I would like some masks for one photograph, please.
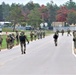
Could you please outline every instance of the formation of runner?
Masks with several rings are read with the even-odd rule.
[[[59,30],[56,30],[55,34],[53,36],[55,44],[55,46],[57,46],[57,42],[59,35]],[[71,30],[69,28],[67,31],[67,36],[71,36],[72,34],[71,35]],[[63,36],[65,32],[62,28],[61,32],[62,36]]]
[[[14,33],[7,35],[6,40],[7,49],[10,49],[14,47],[14,43],[16,39],[16,45],[19,45],[20,43],[21,49],[21,53],[24,54],[26,53],[26,42],[30,43],[29,42],[29,41],[24,31],[23,30],[20,34],[17,30],[16,33],[17,34],[12,34]],[[34,41],[33,40],[45,38],[45,31],[43,30],[32,30],[32,32],[31,30],[29,35],[30,37],[30,41]],[[58,29],[53,36],[55,45],[56,47],[58,43],[59,31]],[[74,47],[74,51],[76,54],[76,31],[73,31],[73,35]],[[1,35],[0,34],[0,52],[1,50],[3,39]],[[68,29],[67,32],[67,36],[71,36],[72,34],[71,35],[71,30]],[[61,32],[62,36],[63,36],[65,32],[62,28]]]
[[[24,54],[26,53],[26,42],[27,40],[28,44],[30,39],[31,41],[39,39],[45,38],[45,31],[43,30],[32,30],[31,32],[30,30],[29,39],[28,41],[28,39],[24,31],[21,31],[20,34],[17,30],[15,34],[14,33],[10,34],[6,34],[6,41],[7,49],[9,49],[13,48],[15,43],[14,43],[16,39],[16,45],[19,45],[20,43],[21,49],[21,53]],[[1,35],[0,34],[0,52],[1,50],[3,39]]]
[[[76,55],[76,31],[73,31],[72,35],[71,32],[72,32],[69,28],[67,31],[67,36],[72,36],[73,33],[73,37],[74,47],[74,52]],[[58,43],[59,31],[58,29],[53,36],[55,45],[56,47]],[[62,28],[61,32],[62,36],[63,36],[65,32]]]

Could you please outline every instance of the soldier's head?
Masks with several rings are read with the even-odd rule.
[[[20,35],[24,35],[26,33],[23,31],[21,31]]]

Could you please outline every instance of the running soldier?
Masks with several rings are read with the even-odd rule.
[[[53,37],[54,38],[55,46],[57,46],[58,34],[56,32]]]
[[[26,54],[26,40],[29,44],[29,42],[26,35],[25,34],[23,30],[20,34],[19,38],[20,42],[21,50],[22,54]],[[23,50],[23,48],[24,48],[24,49]]]
[[[0,52],[1,50],[3,39],[1,35],[0,34]]]
[[[30,37],[31,41],[33,41],[33,35],[34,35],[32,31],[31,30]]]
[[[7,45],[7,49],[10,49],[11,47],[11,42],[10,41],[11,39],[9,35],[7,35],[6,40]]]
[[[14,34],[10,34],[9,37],[10,35],[10,46],[11,44],[10,48],[13,48],[14,44],[15,37]]]
[[[45,38],[45,31],[43,29],[42,35],[43,33],[43,38]]]
[[[59,30],[57,28],[56,33],[59,34]]]
[[[40,30],[40,39],[42,39],[42,30]]]
[[[71,37],[70,31],[71,33],[71,30],[69,28],[67,31],[67,36],[69,36],[69,34]]]
[[[36,41],[37,35],[37,31],[35,29],[34,34],[34,38]]]
[[[63,37],[64,32],[63,28],[61,31]]]
[[[73,35],[74,47],[74,52],[76,55],[76,31],[73,31]]]
[[[16,36],[17,46],[19,43],[19,33],[20,32],[16,31]]]

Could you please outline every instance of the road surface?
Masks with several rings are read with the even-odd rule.
[[[58,45],[59,46],[55,47],[53,37],[53,35],[47,36],[46,38],[38,40],[31,42],[28,44],[27,45],[27,49],[26,54],[23,54],[22,56],[20,49],[20,48],[21,47],[17,46],[10,50],[5,50],[0,52],[0,75],[76,75],[76,58],[73,53],[72,50],[73,46],[72,48],[73,45],[71,44],[73,43],[72,40],[72,36],[67,36],[67,34],[63,34],[65,35],[63,36],[60,34],[59,33]]]

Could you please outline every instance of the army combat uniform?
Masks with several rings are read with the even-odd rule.
[[[19,43],[19,33],[20,32],[16,31],[16,36],[17,46]]]
[[[63,29],[61,32],[63,37],[64,31]]]
[[[31,41],[33,41],[33,35],[34,35],[32,31],[31,30],[30,37]]]
[[[10,49],[11,47],[11,39],[9,35],[7,35],[6,40],[7,45],[7,49]]]
[[[73,36],[74,46],[74,52],[76,55],[76,31],[73,32]]]
[[[22,54],[23,54],[27,53],[25,52],[26,50],[26,40],[29,44],[29,42],[27,38],[25,34],[24,36],[24,32],[21,32],[19,37],[21,49]]]

